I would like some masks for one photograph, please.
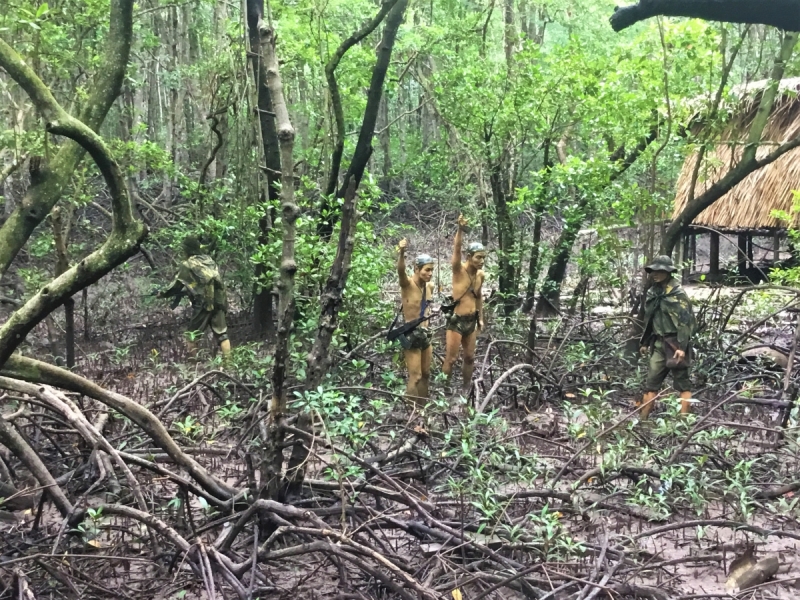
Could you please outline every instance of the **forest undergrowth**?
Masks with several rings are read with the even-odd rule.
[[[797,123],[798,34],[778,28],[799,0],[772,11],[751,0],[728,12],[718,2],[582,0],[431,1],[315,0],[171,3],[158,0],[9,0],[0,11],[0,387],[0,600],[83,599],[557,600],[739,598],[796,598],[799,490],[796,352],[800,333],[796,170],[788,167],[800,145]],[[424,268],[436,260],[435,305],[452,287],[462,249],[455,225],[488,256],[482,293],[472,288],[477,312],[486,300],[473,379],[465,393],[453,393],[441,375],[445,333],[435,320],[433,378],[428,405],[407,403],[401,351],[384,336],[398,304],[397,256],[390,249],[404,237]],[[733,284],[749,276],[793,286],[689,286],[696,314],[693,415],[680,416],[678,397],[665,392],[650,420],[640,422],[636,409],[647,365],[635,348],[642,320],[640,268],[678,250],[677,269]],[[171,313],[158,292],[179,271],[179,248],[203,257],[204,308],[220,336],[226,313],[234,350],[224,362],[209,339],[191,360],[184,347],[188,308]],[[697,218],[753,175],[767,183],[759,195],[750,187],[733,203],[737,218],[702,225]],[[180,280],[200,310],[199,286]],[[690,182],[681,202],[674,195],[679,176]]]
[[[5,489],[0,566],[7,575],[3,597],[27,586],[41,597],[120,598],[552,598],[728,598],[725,582],[729,564],[749,548],[782,558],[777,580],[734,597],[791,598],[798,572],[792,560],[798,541],[798,427],[788,412],[796,397],[796,382],[771,362],[744,360],[735,349],[753,338],[791,354],[795,334],[794,291],[765,287],[723,294],[713,289],[697,310],[702,328],[697,344],[695,414],[682,419],[675,395],[664,395],[649,422],[638,422],[634,408],[644,367],[624,358],[630,320],[623,315],[542,320],[533,363],[526,363],[520,324],[495,317],[479,343],[473,388],[468,397],[446,394],[442,375],[435,376],[431,403],[421,411],[404,400],[399,350],[377,335],[341,342],[333,369],[320,389],[292,394],[284,448],[288,482],[279,500],[258,498],[266,431],[264,416],[272,367],[269,348],[243,339],[246,328],[233,325],[234,356],[228,367],[203,350],[199,361],[188,361],[180,342],[180,323],[164,311],[105,347],[101,330],[79,356],[76,373],[107,386],[109,398],[61,381],[62,389],[8,380],[6,430],[12,425],[37,451],[74,517],[63,520],[27,466],[8,454],[0,464],[17,489]],[[293,348],[291,393],[299,389],[305,348]],[[436,330],[434,374],[440,371],[444,332]],[[161,432],[124,402],[135,404],[167,428]],[[297,426],[301,414],[311,415],[311,428]],[[299,449],[304,462],[291,463]]]

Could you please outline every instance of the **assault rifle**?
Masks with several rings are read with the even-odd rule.
[[[174,296],[174,297],[169,307],[173,310],[177,308],[180,304],[181,301],[186,294],[184,293],[179,293]]]
[[[170,308],[173,309],[177,308],[184,296],[188,296],[185,291],[182,290],[176,294],[172,295],[172,300],[170,303]],[[140,295],[143,297],[151,297],[163,299],[168,298],[162,295],[163,290],[156,289],[150,292]]]
[[[404,349],[408,349],[411,344],[406,335],[418,327],[422,323],[427,320],[431,319],[439,314],[438,312],[427,316],[423,316],[408,322],[396,328],[389,330],[386,335],[388,341],[392,342],[397,340]]]

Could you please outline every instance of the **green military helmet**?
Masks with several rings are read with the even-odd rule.
[[[216,235],[207,232],[202,234],[199,238],[201,244],[202,254],[213,255],[217,250],[218,239]]]
[[[189,234],[182,239],[181,246],[186,258],[203,254],[202,245],[197,235]]]
[[[471,256],[479,252],[486,252],[485,248],[482,243],[478,242],[473,242],[468,245],[467,250],[467,256]]]
[[[673,273],[677,271],[670,256],[666,255],[661,255],[656,257],[653,262],[645,267],[645,271],[648,273],[655,271],[665,271],[663,272]]]
[[[416,268],[421,268],[428,264],[434,264],[434,258],[427,254],[422,254],[417,256],[414,263]]]

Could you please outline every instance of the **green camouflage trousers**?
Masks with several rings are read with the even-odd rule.
[[[216,308],[211,311],[201,307],[196,307],[188,324],[187,331],[195,331],[204,332],[209,325],[217,338],[220,342],[228,339],[226,319],[226,312],[220,308]]]
[[[689,374],[690,368],[676,369],[669,369],[666,365],[666,358],[664,352],[663,341],[659,338],[655,343],[649,359],[649,369],[646,383],[645,390],[649,392],[658,392],[661,388],[668,374],[672,373],[673,387],[677,392],[691,391],[692,386]]]
[[[446,330],[450,331],[454,331],[458,333],[463,337],[469,336],[475,331],[477,324],[479,315],[477,311],[476,312],[464,315],[453,314],[447,319]]]
[[[410,343],[409,350],[424,350],[431,346],[432,334],[429,329],[418,326],[406,336]]]

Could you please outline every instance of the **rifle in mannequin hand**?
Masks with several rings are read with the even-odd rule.
[[[173,295],[170,304],[170,308],[173,310],[178,307],[181,301],[186,294],[186,293],[182,291],[178,293]],[[163,295],[163,290],[157,289],[140,295],[143,297],[149,297],[163,299],[168,297]]]
[[[404,349],[408,349],[411,344],[406,335],[415,329],[425,321],[437,316],[440,313],[436,312],[429,315],[420,317],[402,325],[399,327],[389,330],[386,335],[387,339],[391,342],[397,340]]]
[[[403,309],[398,312],[386,335],[387,339],[391,342],[398,340],[404,349],[409,349],[411,344],[406,335],[415,329],[423,322],[432,318],[439,313],[432,314],[425,316],[425,312],[429,304],[427,297],[427,283],[424,289],[420,305],[420,310],[419,317],[396,328],[394,327]]]

